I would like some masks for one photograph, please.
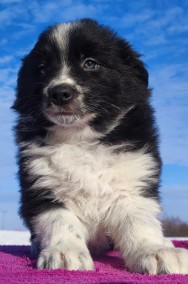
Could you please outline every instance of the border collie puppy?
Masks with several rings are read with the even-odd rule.
[[[148,74],[139,54],[132,49],[128,42],[115,34],[112,30],[88,18],[78,21],[53,25],[42,33],[30,53],[23,59],[23,63],[18,75],[17,96],[13,107],[19,115],[15,130],[17,143],[19,148],[18,159],[21,190],[21,201],[20,214],[31,232],[33,248],[38,254],[37,267],[51,269],[62,268],[70,270],[93,270],[94,266],[91,254],[98,254],[110,249],[111,245],[120,250],[126,266],[130,271],[153,274],[168,273],[188,273],[188,252],[181,248],[174,248],[171,242],[165,241],[158,216],[160,209],[158,189],[161,169],[161,162],[158,147],[158,136],[153,111],[150,102],[150,91],[148,87]]]

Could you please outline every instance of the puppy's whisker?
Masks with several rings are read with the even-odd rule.
[[[114,108],[117,108],[115,109],[121,110],[121,108],[120,107],[113,104],[109,102],[100,100],[105,104],[111,106]]]

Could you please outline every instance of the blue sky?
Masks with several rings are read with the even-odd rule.
[[[16,164],[16,150],[12,130],[16,115],[9,109],[14,99],[17,74],[21,59],[31,49],[39,34],[45,27],[54,23],[88,17],[96,19],[102,23],[109,25],[121,35],[131,42],[134,48],[142,54],[150,75],[150,85],[153,89],[153,96],[152,103],[156,109],[156,114],[161,136],[161,153],[164,165],[163,169],[161,190],[162,202],[165,214],[177,216],[188,222],[188,47],[188,1],[180,0],[115,0],[97,0],[93,1],[75,0],[35,0],[31,1],[19,0],[0,0],[0,87],[0,216],[0,230],[2,226],[2,218],[5,212],[4,229],[24,229],[17,213],[19,196],[19,188],[16,176],[17,169]]]

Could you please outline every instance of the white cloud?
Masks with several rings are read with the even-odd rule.
[[[0,47],[1,47],[7,44],[8,42],[7,38],[3,38],[1,39],[0,40]]]
[[[6,92],[7,89],[11,89],[11,90],[15,87],[17,78],[17,74],[18,68],[5,68],[5,67],[0,69],[0,82],[1,86],[0,91],[0,98],[4,97],[3,93]]]
[[[182,19],[181,18],[183,14],[183,10],[182,8],[177,6],[171,8],[169,5],[168,9],[163,10],[161,9],[159,14],[157,10],[155,14],[154,15],[154,19],[151,19],[149,23],[149,26],[151,30],[155,31],[156,29],[160,29],[169,26],[174,25],[174,20],[178,18]]]
[[[153,2],[153,5],[149,5],[149,1],[145,1],[145,6],[143,3],[141,13],[135,8],[130,14],[130,11],[126,12],[119,18],[116,16],[117,27],[124,28],[128,35],[124,34],[131,40],[138,39],[146,45],[155,45],[157,44],[162,45],[162,48],[167,48],[166,44],[171,43],[172,39],[171,37],[176,37],[177,33],[180,34],[188,30],[187,20],[188,22],[187,11],[183,7],[176,5],[170,5],[166,6],[161,3],[161,9],[155,9],[155,4],[158,4]]]
[[[17,168],[15,162],[15,157],[16,151],[14,143],[13,131],[12,130],[13,126],[15,123],[16,116],[10,108],[13,103],[14,97],[14,91],[11,89],[6,88],[8,89],[2,91],[4,96],[3,99],[0,93],[0,121],[1,137],[0,158],[1,156],[0,163],[0,169],[1,167],[0,176],[1,184],[2,184],[8,188],[9,186],[10,181],[12,181],[17,171]]]
[[[183,33],[188,31],[188,24],[186,23],[179,24],[179,22],[177,23],[178,22],[174,23],[174,25],[169,27],[167,30],[168,32],[172,34],[176,34]]]
[[[142,12],[143,13],[138,13],[132,14],[132,13],[124,15],[120,20],[119,18],[119,24],[125,27],[138,26],[140,24],[144,25],[143,24],[148,21],[152,21],[151,20],[154,15],[154,11],[153,11],[150,9],[145,8]]]
[[[178,217],[187,222],[188,220],[188,209],[187,205],[188,193],[188,185],[175,185],[171,186],[165,186],[161,188],[161,192],[162,206],[163,210],[162,215],[163,217],[168,216]]]
[[[187,79],[188,75],[187,64],[173,64],[166,67],[160,65],[156,69],[151,72],[151,80],[150,78],[151,85],[154,89],[153,103],[156,107],[157,111],[156,115],[160,130],[161,136],[161,146],[162,156],[164,163],[169,164],[175,164],[184,165],[188,166],[188,157],[187,152],[188,148],[188,133],[187,129],[188,113],[188,102],[187,97],[188,83]]]
[[[21,0],[1,0],[1,4],[11,4],[20,3],[23,1]]]
[[[65,1],[57,1],[54,3],[48,2],[44,2],[42,6],[37,3],[39,2],[36,1],[31,3],[30,8],[32,11],[33,16],[36,23],[44,23],[50,21],[56,22],[57,21],[68,21],[76,18],[87,17],[92,17],[96,16],[97,12],[97,8],[100,6],[100,10],[98,11],[102,10],[102,6],[98,5],[94,4],[90,4],[86,2],[80,1],[75,1],[73,2],[69,0]]]
[[[102,11],[103,7],[102,3],[97,3],[93,4],[78,0],[73,2],[72,0],[63,0],[65,1],[56,0],[55,2],[45,1],[36,1],[38,0],[31,1],[26,4],[26,2],[22,0],[23,1],[12,1],[12,5],[6,5],[6,9],[5,7],[0,13],[0,19],[3,24],[3,29],[8,25],[17,25],[16,19],[18,19],[18,22],[21,23],[23,28],[29,28],[27,23],[30,18],[33,25],[37,23],[41,24],[46,23],[50,21],[55,22],[62,20],[69,20],[82,17],[92,17],[96,16],[98,10],[99,15],[102,15]]]
[[[12,59],[13,57],[8,55],[6,56],[0,57],[0,64],[2,64],[9,63]]]
[[[148,45],[159,45],[167,43],[167,40],[164,34],[158,34],[153,37],[148,38],[146,42],[145,40],[145,44]]]
[[[5,8],[0,11],[0,21],[4,24],[0,26],[1,29],[3,29],[8,25],[12,24],[16,24],[15,19],[19,19],[20,17],[22,20],[25,14],[25,11],[23,6],[21,5],[15,5],[13,4]]]

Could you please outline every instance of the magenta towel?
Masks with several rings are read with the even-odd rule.
[[[155,276],[143,275],[128,272],[125,268],[121,257],[119,253],[115,251],[110,252],[104,256],[95,258],[95,271],[67,271],[62,269],[52,270],[36,270],[36,260],[31,255],[29,246],[0,246],[0,284],[20,284],[25,283],[38,284],[77,283],[103,283],[101,284],[110,283],[150,283],[160,283],[158,284],[167,283],[183,283],[188,284],[188,275],[157,275]],[[183,247],[188,249],[188,241],[174,241],[174,244],[179,247]]]

